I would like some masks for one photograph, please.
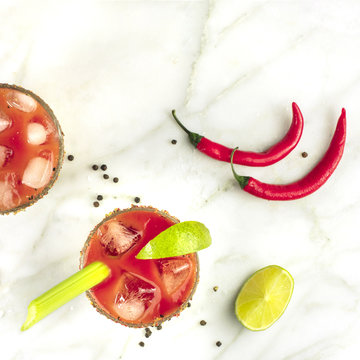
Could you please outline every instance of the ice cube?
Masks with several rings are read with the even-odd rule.
[[[189,275],[191,267],[190,262],[187,258],[177,258],[175,259],[159,259],[158,264],[160,275],[163,282],[166,290],[168,294],[172,294],[182,285]]]
[[[17,207],[20,203],[21,200],[19,194],[15,188],[16,184],[15,179],[16,181],[16,175],[14,174],[7,174],[4,180],[0,181],[0,211],[6,210]]]
[[[23,174],[22,183],[32,188],[38,189],[46,185],[50,180],[52,173],[53,163],[51,159],[46,159],[42,157],[36,157],[31,159],[27,165]]]
[[[44,126],[38,123],[34,122],[28,124],[27,129],[27,142],[33,145],[38,145],[42,144],[46,141],[47,133],[47,132]]]
[[[53,121],[49,116],[45,116],[43,119],[43,125],[45,126],[47,134],[58,134],[57,131],[56,127]]]
[[[160,296],[159,290],[155,284],[150,283],[139,277],[131,273],[125,272],[120,279],[120,284],[115,301],[115,306],[119,315],[123,320],[132,321],[140,319],[151,305],[154,299]]]
[[[101,244],[105,247],[107,252],[111,255],[116,256],[121,254],[125,252],[131,248],[140,238],[139,232],[132,228],[128,227],[115,220],[104,224],[100,231],[100,240]]]
[[[0,133],[10,127],[12,123],[10,119],[5,113],[0,110]]]
[[[34,111],[36,109],[37,105],[37,101],[30,96],[20,91],[14,90],[10,90],[7,95],[7,103],[12,107],[14,107],[21,111],[29,113]]]
[[[125,320],[132,321],[139,319],[145,312],[145,304],[139,299],[130,299],[128,300],[124,300],[120,302],[117,303],[117,312],[120,317]]]
[[[1,168],[6,165],[9,160],[13,155],[13,150],[10,148],[6,146],[2,145],[0,145],[0,168]]]

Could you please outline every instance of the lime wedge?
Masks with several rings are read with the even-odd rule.
[[[238,319],[247,329],[255,331],[264,330],[268,328],[280,318],[287,306],[293,293],[294,281],[289,272],[279,266],[271,265],[256,271],[245,283],[239,293],[235,303],[235,313]]]
[[[186,221],[174,225],[162,232],[154,238],[144,247],[141,250],[136,257],[138,259],[155,259],[178,256],[196,252],[210,246],[211,242],[211,237],[208,229],[202,223],[194,221]]]

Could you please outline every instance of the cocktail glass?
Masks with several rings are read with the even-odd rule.
[[[166,212],[150,207],[134,207],[123,210],[116,210],[101,221],[91,232],[81,253],[80,269],[95,261],[99,261],[106,264],[111,270],[111,274],[106,280],[87,291],[87,296],[97,311],[114,321],[130,327],[139,327],[156,326],[178,314],[187,306],[194,293],[199,277],[199,265],[197,253],[162,259],[141,260],[134,258],[137,254],[150,240],[170,226],[180,221]]]
[[[48,193],[59,175],[64,155],[64,147],[63,134],[59,123],[50,107],[38,96],[30,91],[18,86],[6,84],[0,84],[0,215],[19,211],[33,204]]]

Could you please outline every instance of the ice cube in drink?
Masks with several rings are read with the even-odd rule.
[[[0,84],[0,214],[15,212],[32,204],[46,194],[56,180],[62,164],[64,152],[63,147],[63,135],[59,124],[53,112],[45,102],[32,92],[16,86],[4,84]]]
[[[104,281],[87,292],[89,298],[98,311],[114,321],[133,327],[144,327],[158,324],[171,318],[185,308],[195,290],[198,279],[198,259],[197,254],[192,254],[164,259],[148,260],[141,260],[134,258],[138,253],[150,240],[169,227],[178,222],[178,220],[166,213],[150,207],[133,207],[129,209],[115,211],[104,219],[90,234],[83,248],[81,259],[81,268],[95,261],[100,261],[106,264],[111,270],[111,275]]]
[[[115,308],[119,316],[126,321],[135,321],[141,318],[149,308],[154,307],[159,300],[160,296],[161,296],[159,287],[155,283],[125,271],[122,275],[120,279],[115,300]]]

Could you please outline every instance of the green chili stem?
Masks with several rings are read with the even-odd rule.
[[[172,114],[174,118],[177,123],[188,135],[191,143],[196,147],[198,147],[197,146],[203,137],[203,136],[196,133],[190,131],[180,122],[175,113],[175,110],[172,110]]]
[[[246,176],[241,176],[236,173],[234,167],[233,160],[234,154],[238,148],[239,147],[237,147],[232,150],[230,162],[231,162],[231,168],[234,176],[237,181],[242,189],[248,184],[250,177]]]
[[[52,288],[37,298],[31,301],[28,307],[28,314],[26,320],[20,329],[24,331],[28,329],[36,323],[66,303],[87,290],[98,284],[108,277],[110,273],[110,269],[104,264],[100,262],[93,262],[76,273]]]
[[[189,135],[192,133],[180,122],[181,121],[177,118],[175,110],[172,110],[172,114],[175,120],[182,129]]]

